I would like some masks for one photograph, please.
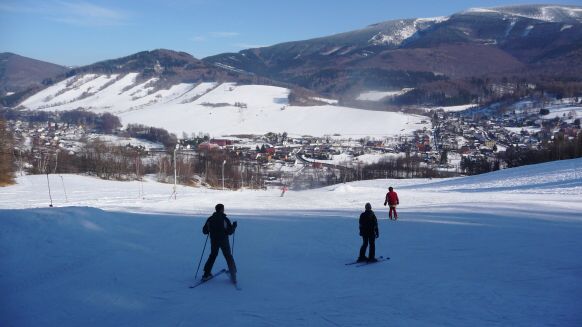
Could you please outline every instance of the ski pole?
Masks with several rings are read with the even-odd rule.
[[[233,235],[232,247],[231,254],[234,258],[234,253],[235,237],[235,231],[237,230],[234,230],[232,235]]]
[[[207,243],[209,235],[208,233],[204,244],[204,245],[202,253],[200,259],[195,275],[195,279],[197,279],[197,275],[201,264]]]

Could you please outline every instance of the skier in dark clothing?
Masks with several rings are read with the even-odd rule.
[[[221,250],[226,260],[232,281],[236,283],[236,266],[232,255],[228,236],[233,234],[237,226],[237,222],[231,223],[224,213],[224,204],[217,204],[215,207],[216,212],[208,218],[203,228],[203,234],[210,234],[211,246],[211,251],[207,261],[204,267],[204,272],[203,279],[207,279],[212,276],[211,271],[219,250]]]
[[[371,203],[365,203],[365,210],[360,216],[359,221],[359,225],[360,235],[362,236],[363,242],[362,247],[361,245],[359,256],[357,261],[360,262],[366,261],[371,262],[376,262],[377,260],[375,257],[375,239],[379,237],[379,233],[377,219],[371,207]],[[369,257],[364,256],[369,243],[370,248],[369,251]]]

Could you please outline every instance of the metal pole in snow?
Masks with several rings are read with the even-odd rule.
[[[226,162],[226,160],[224,160],[222,166],[222,190],[226,189],[225,188],[224,173],[224,169]]]
[[[174,163],[174,186],[173,191],[174,199],[176,199],[177,178],[177,174],[176,159],[176,150],[177,150],[179,146],[177,143],[173,153],[174,157],[173,159]]]
[[[49,195],[50,203],[49,207],[53,207],[51,191],[50,186],[49,175],[48,171],[46,175],[47,179],[47,183]]]

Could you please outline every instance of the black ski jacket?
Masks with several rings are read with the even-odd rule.
[[[233,234],[235,229],[233,225],[224,213],[215,212],[212,216],[209,217],[203,227],[203,234],[210,234],[211,239],[221,239]]]
[[[367,210],[362,212],[359,219],[359,223],[360,235],[363,236],[372,237],[379,236],[379,233],[377,219],[373,211],[371,210]]]

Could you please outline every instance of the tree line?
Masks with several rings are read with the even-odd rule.
[[[550,142],[543,142],[540,148],[538,149],[521,148],[517,146],[509,146],[501,158],[507,163],[508,167],[515,167],[558,160],[572,159],[582,157],[582,132],[578,132],[576,137],[570,138],[564,132],[559,132],[554,134],[553,140]]]
[[[465,174],[474,175],[499,170],[502,162],[506,164],[506,166],[510,168],[559,160],[573,159],[582,157],[582,132],[578,132],[576,137],[569,137],[563,132],[554,133],[553,141],[543,141],[539,148],[521,147],[517,145],[509,145],[504,152],[500,152],[495,158],[475,157],[464,157],[461,161],[461,169]]]
[[[5,120],[0,113],[0,186],[4,186],[12,184],[14,181],[14,169],[13,146],[13,142],[14,142],[12,134],[8,127],[6,120]]]
[[[85,141],[82,146],[75,152],[53,148],[34,145],[29,149],[17,152],[5,151],[13,157],[1,162],[12,169],[6,171],[5,176],[12,176],[15,166],[30,174],[85,174],[108,180],[118,180],[123,181],[140,180],[146,175],[153,175],[157,181],[165,183],[174,183],[174,168],[176,172],[176,183],[191,186],[203,184],[209,187],[235,189],[243,187],[248,188],[264,188],[265,180],[263,169],[260,165],[244,161],[236,152],[230,151],[213,150],[200,152],[184,151],[177,151],[175,161],[173,152],[161,152],[149,153],[141,147],[115,145],[97,139]],[[25,167],[18,163],[28,163]]]
[[[1,109],[0,112],[5,118],[5,119],[15,121],[15,120],[26,121],[30,124],[48,122],[60,124],[64,124],[81,125],[90,130],[100,133],[112,133],[121,127],[122,125],[118,117],[109,113],[104,113],[98,114],[88,111],[80,109],[59,112],[41,111],[28,111],[12,109]]]

